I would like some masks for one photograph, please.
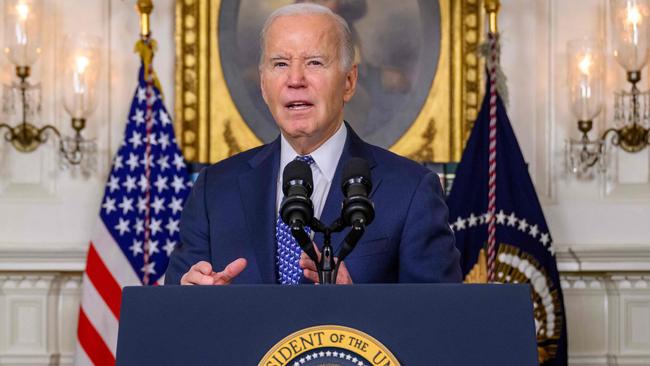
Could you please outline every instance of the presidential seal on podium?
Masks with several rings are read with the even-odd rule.
[[[400,365],[394,355],[379,341],[365,333],[352,328],[334,325],[321,325],[300,330],[284,338],[266,353],[258,365],[263,366],[308,366],[321,365],[344,366],[389,366]]]

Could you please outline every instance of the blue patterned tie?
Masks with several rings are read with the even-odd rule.
[[[302,271],[299,265],[299,261],[301,253],[301,249],[294,237],[292,236],[290,227],[282,221],[281,215],[278,215],[276,226],[276,239],[277,245],[276,262],[278,270],[278,280],[280,284],[298,284],[301,276]],[[298,156],[294,159],[305,162],[311,166],[315,162],[311,156],[308,155],[304,156]],[[305,227],[306,234],[311,234],[310,227]]]

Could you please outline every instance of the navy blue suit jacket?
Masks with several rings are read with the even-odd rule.
[[[437,175],[419,164],[362,141],[348,125],[347,139],[320,219],[328,225],[339,217],[343,196],[340,186],[342,169],[348,159],[359,156],[370,163],[373,187],[370,197],[375,205],[376,217],[345,262],[354,283],[429,282],[461,282],[461,274],[458,251],[455,247],[453,234],[448,224],[448,212]],[[178,285],[182,276],[194,264],[202,260],[211,262],[214,271],[220,271],[233,260],[242,257],[247,259],[248,266],[232,283],[277,284],[275,257],[276,184],[280,161],[280,138],[271,143],[239,154],[206,168],[201,172],[185,205],[180,224],[181,241],[171,256],[164,283]],[[348,230],[332,235],[332,245],[336,254]],[[314,240],[319,246],[323,242],[321,234],[316,234]]]

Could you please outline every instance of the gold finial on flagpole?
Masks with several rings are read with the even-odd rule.
[[[163,95],[161,86],[156,74],[152,67],[152,63],[155,52],[157,48],[157,44],[155,40],[151,38],[150,15],[153,9],[153,0],[137,0],[136,5],[137,10],[140,15],[140,33],[141,37],[135,46],[135,52],[139,54],[143,63],[145,79],[152,81],[155,86],[160,92],[161,96]]]
[[[150,35],[150,15],[153,9],[153,4],[152,0],[137,0],[137,9],[140,15],[140,28],[141,36],[145,38]]]
[[[492,33],[498,33],[497,18],[500,7],[500,0],[485,0],[484,7],[489,17],[489,31]]]

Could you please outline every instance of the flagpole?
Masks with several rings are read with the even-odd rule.
[[[484,8],[488,14],[489,24],[489,29],[490,33],[498,33],[498,13],[500,9],[500,0],[485,0]]]
[[[140,16],[140,34],[142,38],[148,38],[150,35],[150,15],[153,9],[153,5],[152,0],[138,0],[136,5]]]
[[[151,169],[152,151],[151,142],[154,119],[153,100],[155,97],[153,88],[157,79],[153,70],[152,62],[156,47],[155,41],[151,38],[150,19],[150,15],[153,9],[152,0],[137,0],[137,9],[140,15],[140,39],[136,44],[136,50],[141,56],[143,67],[143,76],[147,86],[146,91],[146,103],[145,120],[146,124],[145,145],[144,159],[145,163],[145,176],[148,183],[145,188],[145,196],[144,200],[145,204],[145,215],[143,224],[144,234],[143,247],[144,245],[143,255],[144,269],[150,265],[152,249],[150,247],[152,238],[151,222],[152,218],[151,205]],[[142,281],[144,285],[149,285],[150,273],[145,271]]]
[[[487,67],[490,79],[489,92],[489,147],[488,170],[489,175],[488,188],[488,204],[486,216],[488,234],[487,243],[487,272],[488,282],[494,282],[496,279],[496,259],[498,248],[498,244],[496,240],[496,213],[497,149],[497,96],[498,92],[497,88],[498,80],[499,49],[497,17],[500,6],[500,0],[485,0],[484,6],[489,17],[488,48]]]
[[[163,98],[162,87],[156,74],[151,65],[157,47],[157,43],[151,36],[151,27],[150,16],[154,8],[152,0],[138,0],[136,4],[136,10],[138,11],[140,18],[140,39],[135,46],[135,52],[139,54],[143,63],[145,72],[145,78],[150,79],[151,77],[153,83],[160,93]]]

